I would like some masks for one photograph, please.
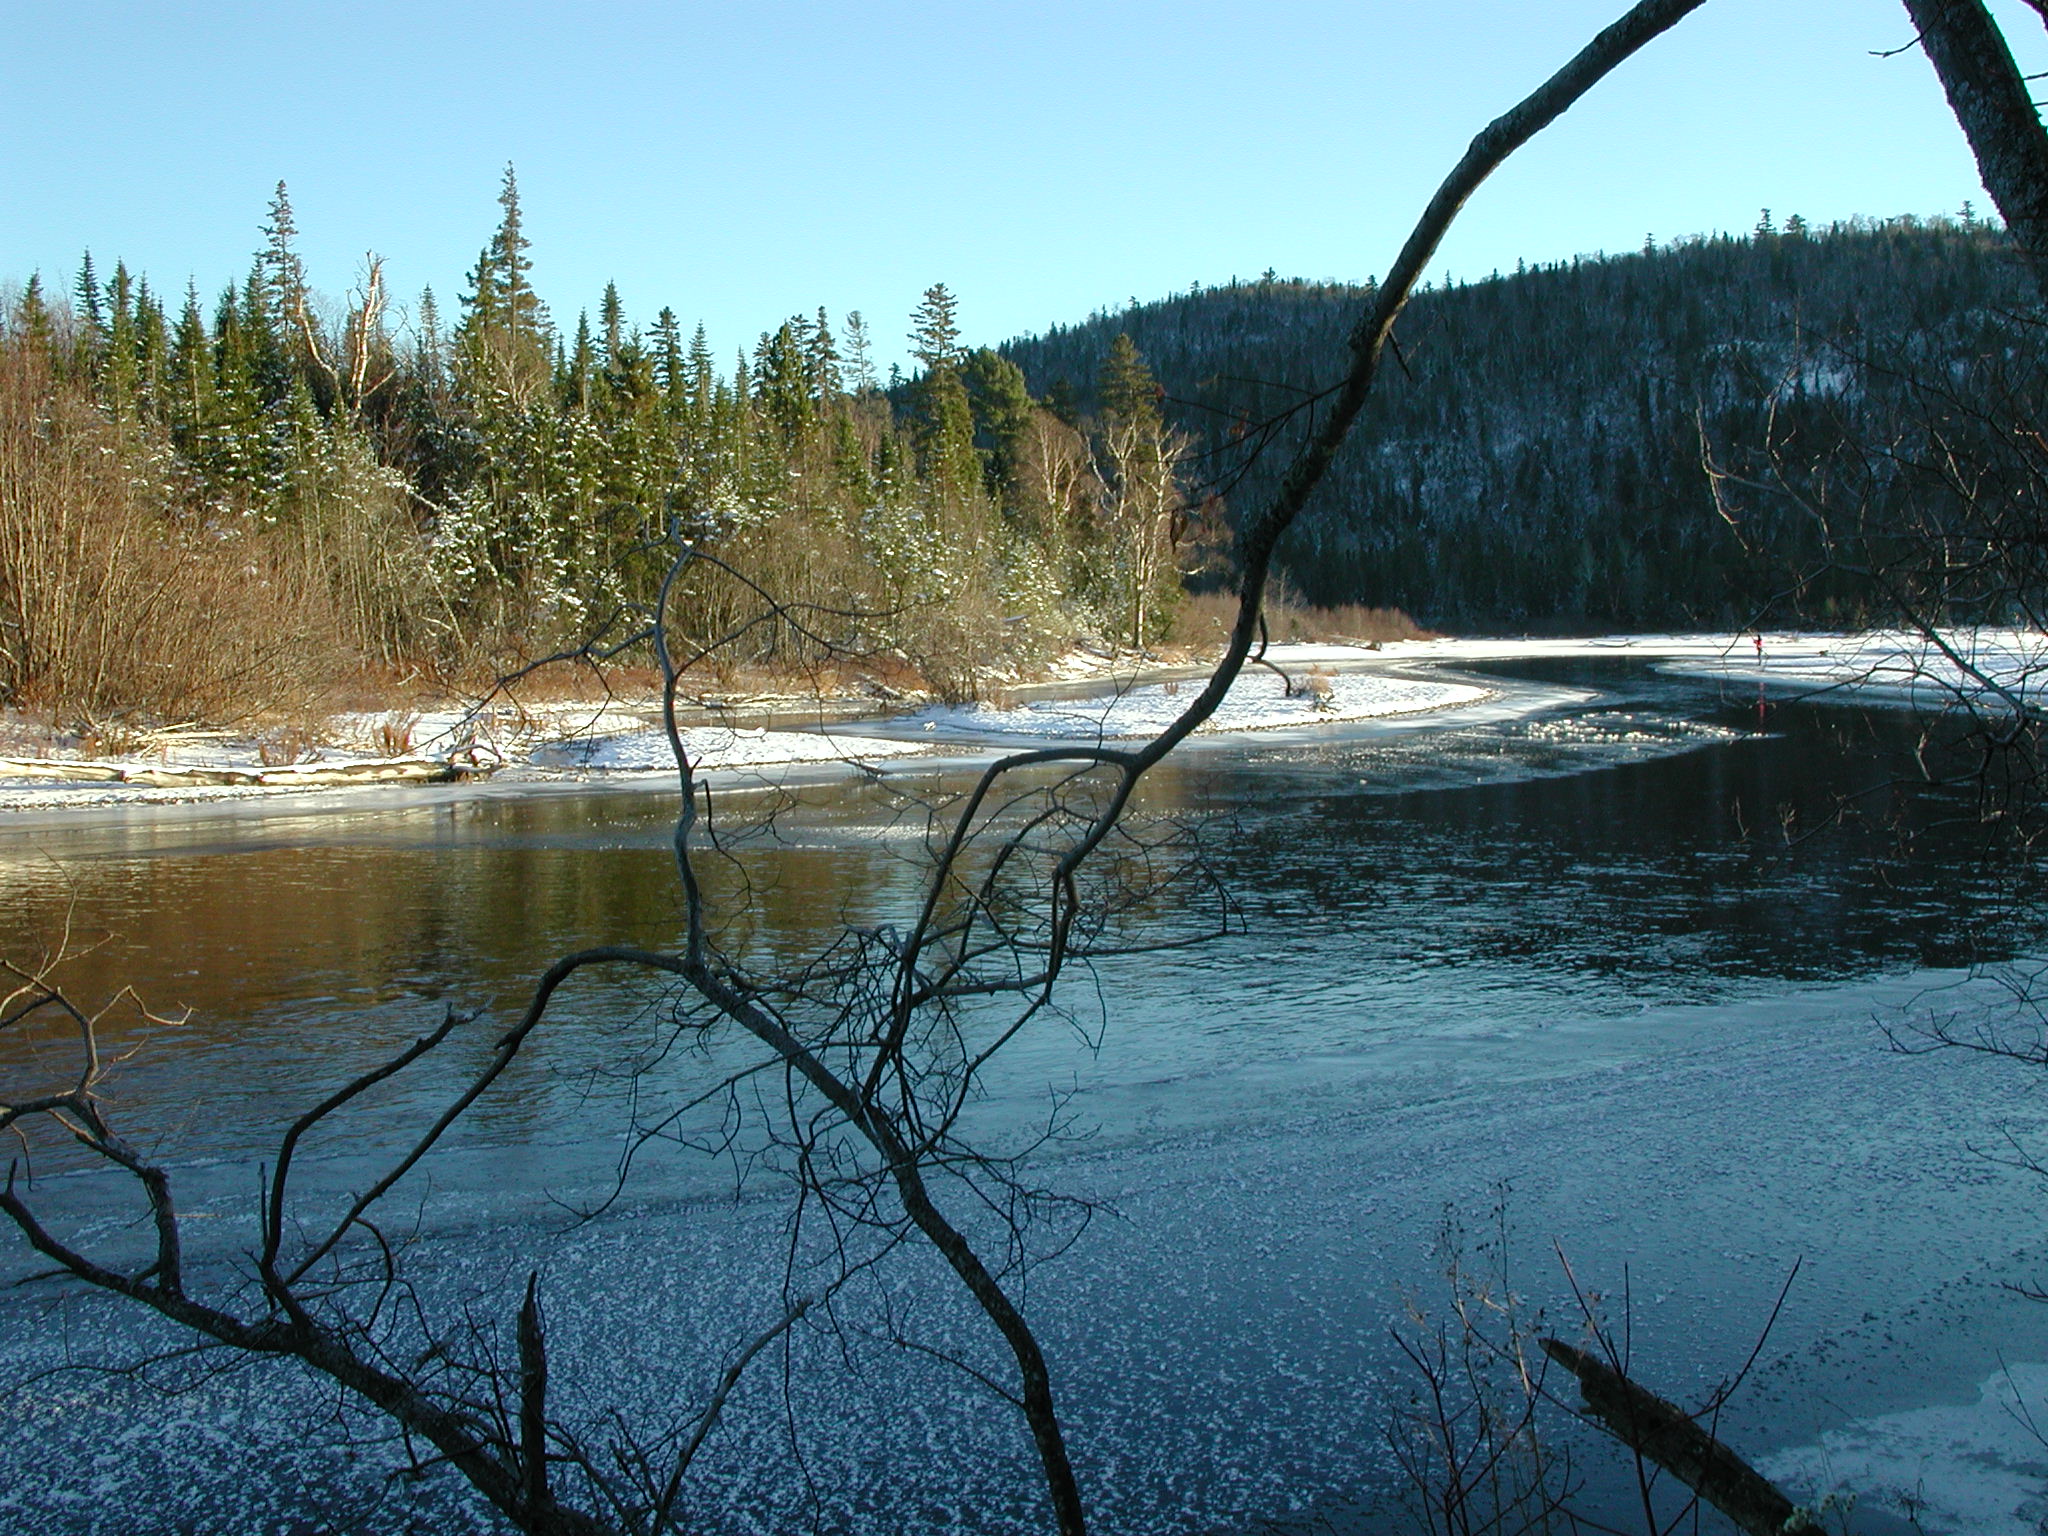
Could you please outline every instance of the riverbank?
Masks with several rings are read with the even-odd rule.
[[[13,723],[0,750],[0,813],[274,798],[345,788],[354,797],[432,781],[483,780],[506,786],[597,783],[674,771],[658,697],[523,701],[502,698],[433,708],[358,711],[334,716],[320,731],[285,740],[185,728],[140,734],[122,752],[93,754],[80,743]],[[1366,644],[1296,642],[1272,647],[1244,673],[1203,729],[1205,735],[1298,731],[1462,709],[1487,701],[1490,689],[1446,671],[1487,661],[1627,656],[1793,697],[1876,694],[1939,707],[1972,697],[2014,702],[2032,699],[2044,661],[2043,636],[1985,630],[1941,644],[1910,635],[1718,634],[1605,636],[1563,639],[1445,638]],[[1163,731],[1192,700],[1207,675],[1207,664],[1074,654],[1042,681],[1003,688],[986,701],[955,706],[903,695],[750,693],[695,699],[680,717],[682,745],[700,773],[762,776],[934,756],[978,755],[1051,742],[1133,744]]]

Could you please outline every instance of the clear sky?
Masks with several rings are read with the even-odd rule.
[[[207,299],[246,271],[274,183],[288,182],[314,285],[338,295],[374,249],[403,304],[430,282],[450,315],[465,272],[495,227],[501,169],[516,164],[538,288],[565,327],[615,279],[635,322],[671,304],[688,326],[701,319],[724,357],[792,312],[864,310],[886,363],[923,288],[942,280],[958,294],[965,340],[987,344],[1139,298],[1260,273],[1354,279],[1384,270],[1413,216],[1470,137],[1622,10],[1622,0],[1073,0],[822,3],[607,0],[591,5],[439,0],[0,0],[0,278],[66,288],[86,247],[105,273],[121,257],[172,298],[193,278]],[[1925,59],[1907,46],[1913,33],[1897,0],[1710,0],[1508,166],[1474,200],[1439,264],[1460,276],[1716,229],[1749,229],[1763,206],[1812,220],[1948,211],[1985,196]],[[2048,67],[2048,33],[2013,0],[1996,0],[2029,70]]]

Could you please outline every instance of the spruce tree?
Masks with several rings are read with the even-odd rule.
[[[216,449],[213,437],[216,392],[214,363],[195,281],[188,283],[187,295],[171,340],[166,413],[174,441],[188,460],[204,471],[211,469]]]
[[[601,303],[600,322],[604,346],[603,366],[608,369],[616,368],[625,340],[625,331],[623,306],[615,282],[607,281]]]
[[[105,324],[102,295],[91,254],[88,249],[83,255],[74,290],[76,310],[80,323],[75,343],[77,355],[74,364],[76,376],[96,381],[102,368],[105,354]]]
[[[679,322],[672,308],[664,307],[657,317],[654,328],[653,377],[662,397],[668,417],[672,422],[682,420],[689,396],[688,366],[681,339]]]
[[[20,341],[47,362],[55,364],[59,361],[53,357],[53,326],[49,310],[43,295],[39,273],[31,273],[17,304],[14,320],[15,332]]]
[[[531,265],[514,169],[507,164],[498,201],[502,211],[500,224],[471,274],[472,292],[464,296],[465,316],[458,333],[458,354],[463,364],[464,382],[475,399],[501,391],[515,408],[523,408],[542,394],[551,376],[547,315],[529,281]]]
[[[108,317],[105,356],[101,378],[101,399],[106,408],[118,419],[128,419],[135,413],[138,351],[134,307],[134,284],[124,262],[117,261],[115,272],[106,289]]]
[[[567,360],[565,387],[563,397],[566,404],[578,410],[589,411],[592,407],[598,362],[587,312],[579,312],[575,341]]]
[[[815,325],[808,331],[805,363],[810,377],[812,394],[822,411],[841,393],[840,355],[835,344],[825,308],[821,305],[816,312]]]
[[[258,257],[266,297],[272,314],[288,336],[296,334],[306,302],[307,286],[303,264],[294,247],[297,229],[285,181],[278,181],[262,230],[266,242]]]

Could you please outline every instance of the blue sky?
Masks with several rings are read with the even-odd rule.
[[[1210,0],[992,3],[464,3],[302,0],[177,5],[130,0],[6,0],[0,112],[10,150],[0,169],[0,278],[66,286],[85,247],[105,272],[119,256],[171,293],[194,277],[207,297],[246,271],[273,184],[288,182],[315,286],[339,294],[375,249],[402,304],[431,282],[448,309],[495,223],[502,166],[517,164],[538,289],[565,325],[614,279],[637,322],[670,304],[727,355],[792,312],[863,310],[888,362],[921,290],[939,280],[959,294],[965,339],[989,343],[1126,301],[1261,272],[1353,279],[1384,270],[1408,223],[1469,138],[1621,10],[1621,0]],[[1952,211],[1983,192],[1924,58],[1908,50],[1911,28],[1896,0],[1710,0],[1499,174],[1473,201],[1439,264],[1460,276],[1755,222],[1760,207],[1813,219]],[[2048,66],[2048,33],[2013,0],[1997,1],[2032,70]]]

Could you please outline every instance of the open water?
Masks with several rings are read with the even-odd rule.
[[[1101,1530],[1203,1532],[1280,1514],[1371,1523],[1401,1491],[1388,1416],[1415,1384],[1392,1337],[1410,1307],[1440,1314],[1446,1222],[1481,1269],[1507,1258],[1514,1287],[1571,1331],[1571,1272],[1632,1335],[1639,1373],[1672,1396],[1697,1395],[1744,1363],[1794,1262],[1800,1272],[1726,1425],[1746,1450],[1780,1450],[1869,1415],[1970,1398],[2001,1357],[2048,1360],[2048,1320],[2006,1286],[2045,1275],[2038,1180],[1997,1157],[2048,1135],[2036,1074],[2004,1061],[1890,1051],[1886,1035],[1938,1018],[2011,1019],[2011,975],[2042,947],[2030,897],[1950,801],[1909,793],[1922,726],[1898,713],[1782,699],[1621,664],[1489,666],[1496,702],[1439,716],[1204,746],[1161,773],[1144,810],[1197,824],[1235,914],[1225,936],[1189,949],[1103,961],[998,1061],[973,1115],[1004,1146],[1058,1110],[1062,1134],[1032,1154],[1030,1179],[1095,1211],[1028,1285]],[[26,955],[62,927],[97,946],[73,967],[81,996],[128,984],[180,1027],[117,1024],[116,1114],[189,1185],[195,1249],[231,1269],[260,1163],[291,1116],[462,1005],[486,1014],[306,1159],[310,1195],[344,1192],[446,1100],[551,957],[587,943],[664,944],[676,931],[669,802],[658,792],[420,794],[346,807],[168,808],[0,825],[0,945]],[[410,1196],[422,1295],[489,1310],[537,1268],[551,1303],[561,1401],[656,1414],[702,1398],[721,1361],[773,1311],[786,1229],[782,1186],[723,1159],[657,1148],[604,1220],[567,1219],[617,1168],[622,1118],[650,1080],[619,1075],[663,1034],[660,989],[590,983],[461,1129]],[[0,1399],[0,1530],[488,1530],[446,1474],[392,1480],[399,1451],[275,1368],[183,1382],[177,1395],[51,1365],[130,1359],[152,1338],[108,1308],[41,1281],[0,1296],[0,1375],[33,1383]],[[983,1361],[986,1343],[920,1254],[903,1254],[741,1388],[692,1485],[693,1517],[708,1530],[1042,1529],[1028,1443],[1010,1413],[959,1372],[880,1340],[892,1331]],[[915,897],[918,822],[898,794],[813,782],[743,854],[749,914],[731,938],[764,961],[806,951],[847,921],[883,922]],[[42,1187],[78,1230],[120,1247],[129,1212],[53,1156]],[[0,1040],[0,1072],[55,1072],[61,1043]],[[732,1064],[714,1048],[666,1064],[671,1093]],[[948,782],[925,764],[900,785],[930,797]],[[19,1244],[0,1249],[0,1275],[35,1268]]]

